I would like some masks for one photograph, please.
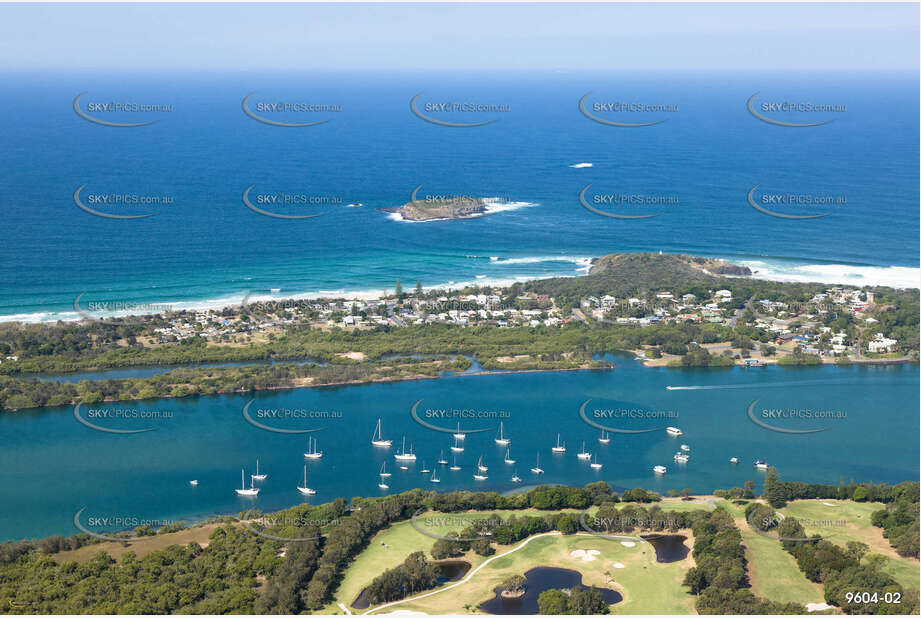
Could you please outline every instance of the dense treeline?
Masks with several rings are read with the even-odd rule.
[[[809,537],[801,523],[795,518],[790,516],[779,518],[771,506],[752,504],[746,509],[746,515],[762,531],[774,529],[784,549],[794,556],[801,571],[810,580],[824,584],[826,602],[839,607],[847,614],[918,614],[918,591],[905,589],[881,569],[887,559],[880,555],[866,555],[869,548],[865,543],[851,541],[842,547],[817,535]],[[877,595],[875,599],[855,597],[854,593],[866,593]]]
[[[306,385],[317,386],[329,384],[409,379],[422,376],[435,377],[445,371],[460,372],[470,367],[469,359],[461,357],[452,360],[447,358],[431,359],[403,358],[364,364],[326,365],[283,364],[177,369],[149,377],[83,381],[76,383],[0,376],[0,409],[11,410],[69,405],[77,403],[92,404],[109,401],[129,401],[162,398],[195,396],[289,388]]]
[[[22,353],[17,361],[6,360],[0,366],[0,374],[58,373],[140,366],[168,366],[255,361],[311,360],[339,364],[357,363],[341,356],[349,352],[360,351],[370,360],[379,360],[390,356],[435,355],[471,355],[483,362],[505,356],[528,355],[538,360],[553,361],[573,357],[579,360],[590,359],[592,354],[635,348],[640,345],[686,345],[691,342],[710,343],[731,339],[732,330],[720,324],[659,324],[638,328],[628,325],[588,325],[573,322],[561,327],[530,327],[464,326],[444,324],[415,325],[402,328],[380,326],[373,329],[312,329],[307,326],[292,326],[273,340],[240,346],[215,345],[197,337],[152,347],[138,345],[89,349],[73,354],[54,352],[32,356]]]
[[[716,509],[697,518],[692,527],[694,538],[693,555],[696,565],[687,572],[684,582],[690,589],[690,593],[698,595],[696,607],[699,614],[806,614],[806,608],[796,603],[780,603],[758,598],[750,591],[741,534],[734,524],[732,516],[724,509]]]
[[[0,596],[16,603],[0,605],[0,613],[67,614],[136,614],[197,613],[218,614],[251,612],[256,597],[257,576],[271,577],[282,561],[276,556],[280,543],[228,525],[220,527],[212,533],[205,549],[193,542],[185,546],[174,545],[152,552],[140,559],[132,552],[127,552],[117,561],[101,551],[85,563],[67,562],[58,565],[52,556],[33,550],[11,558],[8,552],[4,557],[8,560],[0,565]]]
[[[886,503],[899,502],[918,503],[921,486],[918,481],[905,481],[895,485],[884,483],[856,483],[852,481],[847,484],[832,485],[826,484],[810,484],[799,482],[785,482],[779,480],[775,469],[771,469],[765,479],[764,494],[766,500],[775,508],[781,508],[789,501],[803,499],[829,499],[852,500],[858,502],[877,502]]]
[[[872,524],[883,529],[883,533],[897,553],[901,556],[919,558],[919,528],[921,524],[919,520],[919,503],[916,492],[914,501],[907,497],[903,497],[872,514]]]

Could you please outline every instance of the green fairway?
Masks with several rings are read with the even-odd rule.
[[[638,543],[632,547],[625,546],[620,542],[583,533],[576,535],[551,534],[533,537],[525,544],[502,550],[467,581],[448,590],[418,600],[389,607],[382,611],[407,610],[429,613],[446,613],[476,610],[478,605],[494,596],[493,589],[509,576],[523,573],[537,566],[552,566],[576,570],[582,573],[582,584],[612,588],[621,593],[625,599],[611,609],[616,613],[639,614],[692,614],[694,599],[681,584],[685,573],[694,563],[689,556],[683,561],[666,564],[656,562],[654,551],[648,543]],[[572,556],[570,552],[582,549],[600,551],[594,560],[588,561]],[[500,555],[509,549],[514,550],[506,555]],[[616,569],[615,562],[624,566]]]
[[[819,534],[827,537],[828,540],[844,547],[848,541],[859,541],[868,545],[871,552],[886,556],[889,560],[884,570],[905,587],[919,589],[919,560],[899,556],[891,547],[888,540],[884,538],[882,529],[872,525],[871,518],[873,512],[884,508],[884,504],[834,500],[817,500],[800,500],[792,502],[779,511],[784,514],[795,517],[803,523],[808,534]]]

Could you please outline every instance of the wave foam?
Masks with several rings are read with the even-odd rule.
[[[778,281],[801,282],[813,282],[859,286],[886,286],[896,288],[921,288],[921,269],[917,268],[897,266],[882,267],[878,266],[861,266],[842,264],[796,264],[758,260],[732,261],[738,265],[748,266],[753,272],[753,278]]]

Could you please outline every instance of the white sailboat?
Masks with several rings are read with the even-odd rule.
[[[304,468],[303,485],[296,488],[301,494],[306,495],[316,495],[316,490],[312,489],[307,486],[307,467],[305,464]]]
[[[431,470],[426,467],[424,460],[423,459],[422,467],[420,471],[421,474],[426,474],[430,473]]]
[[[478,460],[477,468],[479,472],[484,472],[482,473],[488,472],[488,467],[483,464],[483,459],[482,455],[481,455]]]
[[[602,468],[602,464],[598,463],[597,460],[597,454],[595,453],[590,464],[590,467],[594,469],[600,469]]]
[[[440,483],[440,479],[437,476],[437,471],[433,470],[432,473],[430,480],[433,483]]]
[[[388,490],[390,485],[386,484],[386,483],[383,475],[382,474],[379,480],[378,487],[383,490]]]
[[[500,426],[498,435],[494,440],[496,444],[506,446],[510,444],[510,440],[504,436],[504,423],[500,421]]]
[[[535,467],[531,468],[531,472],[539,475],[544,473],[544,471],[540,466],[539,455],[539,451],[537,454],[537,462]]]
[[[598,439],[599,443],[603,444],[607,444],[610,442],[610,438],[608,433],[605,430],[601,430],[601,434],[599,438]]]
[[[407,453],[405,447],[405,435],[402,440],[402,444],[400,452],[395,454],[394,456],[397,461],[416,461],[416,455],[414,454],[412,444],[410,448],[410,452]]]
[[[257,458],[256,470],[256,474],[252,475],[251,478],[255,481],[263,481],[267,478],[267,474],[260,474],[259,471],[259,461]]]
[[[552,452],[559,454],[566,452],[565,442],[561,442],[561,437],[558,432],[558,437],[556,446],[552,447]]]
[[[251,497],[257,496],[259,492],[259,489],[254,487],[252,479],[251,482],[251,487],[247,489],[245,486],[244,477],[245,479],[245,471],[241,467],[241,488],[234,491],[238,494],[236,495]]]
[[[456,453],[457,452],[462,452],[464,451],[464,447],[459,444],[459,439],[455,433],[455,441],[454,445],[450,447],[451,451]]]
[[[382,466],[379,474],[382,478],[391,476],[391,473],[386,471],[386,461],[382,463]]]
[[[314,460],[322,458],[323,454],[322,451],[317,451],[317,442],[314,438],[310,437],[308,439],[308,452],[304,453],[305,458]]]
[[[520,483],[522,480],[518,475],[516,469],[511,478],[511,482],[516,483]]]
[[[591,453],[585,451],[585,443],[583,440],[582,445],[582,447],[581,451],[577,454],[577,458],[581,460],[590,460],[591,458]]]
[[[461,467],[457,465],[456,459],[456,455],[454,455],[453,458],[453,465],[448,468],[452,471],[457,471],[461,469]]]
[[[480,471],[477,471],[479,472],[473,474],[473,478],[476,480],[487,480],[488,478],[486,474]]]
[[[461,432],[459,423],[458,422],[456,432],[452,435],[454,436],[456,440],[464,440],[466,436],[466,434],[462,432]]]
[[[371,444],[376,447],[388,448],[392,446],[391,440],[385,439],[383,438],[382,433],[381,419],[379,418],[376,425],[374,435],[373,433]]]
[[[510,457],[510,449],[507,447],[504,460],[504,463],[510,465],[515,463],[517,461]]]
[[[447,462],[448,463],[446,459],[444,459],[444,452],[442,449],[440,452],[439,458],[437,462],[438,465],[447,465]]]

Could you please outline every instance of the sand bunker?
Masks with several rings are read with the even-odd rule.
[[[573,558],[578,558],[585,562],[590,562],[596,560],[596,556],[600,555],[600,551],[592,549],[588,550],[577,549],[570,552],[570,556]]]
[[[834,507],[838,505],[835,505],[837,504],[826,502],[821,503],[826,506]]]
[[[625,568],[625,565],[619,562],[613,562],[611,566],[616,569],[621,569]]]
[[[806,604],[807,611],[810,612],[821,611],[826,610],[831,608],[832,606],[828,604],[823,602],[824,603],[810,603]]]
[[[621,541],[621,544],[626,547],[633,547],[637,544],[635,542],[631,541]]]

